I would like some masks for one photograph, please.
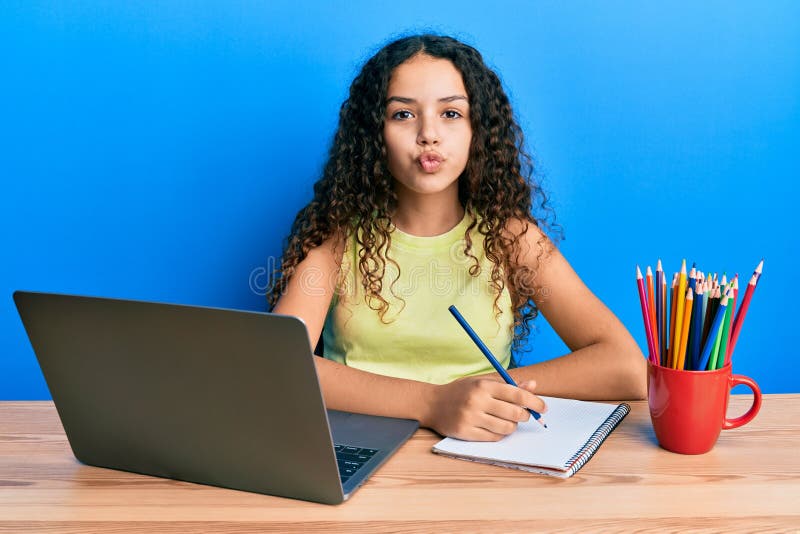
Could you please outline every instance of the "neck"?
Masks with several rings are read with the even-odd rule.
[[[399,203],[397,210],[392,218],[393,224],[401,231],[408,234],[421,237],[429,237],[444,234],[459,224],[464,217],[464,209],[457,201],[446,205],[439,203],[416,203],[410,206]]]

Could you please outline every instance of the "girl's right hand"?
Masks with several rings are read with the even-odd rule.
[[[477,441],[497,441],[514,432],[519,422],[527,421],[532,415],[524,408],[529,408],[541,413],[545,412],[546,404],[533,393],[536,384],[533,380],[520,383],[518,388],[496,379],[483,377],[467,377],[442,385],[434,386],[428,416],[422,424],[443,435],[464,440]]]

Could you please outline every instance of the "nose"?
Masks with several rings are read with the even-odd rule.
[[[440,142],[440,137],[435,119],[428,117],[422,117],[419,122],[419,129],[417,139],[418,144],[425,146],[430,145],[438,145]]]

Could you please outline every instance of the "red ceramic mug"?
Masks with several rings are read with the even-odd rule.
[[[651,418],[658,442],[665,450],[685,454],[702,454],[712,449],[722,430],[737,428],[751,421],[759,411],[761,404],[761,393],[759,387],[751,378],[741,375],[731,375],[731,364],[713,371],[687,371],[655,366],[648,362],[648,400]],[[748,386],[754,393],[753,404],[745,414],[737,418],[728,419],[726,414],[731,388],[740,384]]]

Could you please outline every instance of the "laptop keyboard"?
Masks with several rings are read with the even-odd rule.
[[[368,448],[363,448],[341,444],[334,444],[340,476],[342,483],[346,482],[351,476],[374,456],[380,450]]]

